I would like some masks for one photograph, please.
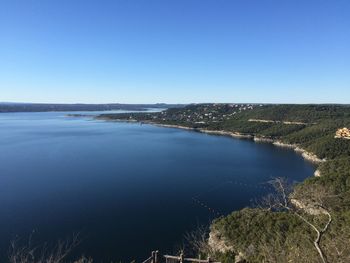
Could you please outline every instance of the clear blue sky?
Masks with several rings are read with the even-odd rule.
[[[0,101],[43,102],[74,102],[101,103],[108,102],[141,103],[236,102],[327,103],[350,103],[350,0],[332,0],[171,0],[46,0],[36,1],[0,0]]]

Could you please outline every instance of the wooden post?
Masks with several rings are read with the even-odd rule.
[[[159,250],[155,251],[155,263],[158,263],[159,257],[158,259],[158,255],[159,251],[157,251]]]
[[[180,263],[184,263],[184,256],[183,251],[181,251],[180,256]]]
[[[156,260],[156,252],[154,251],[152,251],[151,258],[151,263],[156,263],[155,258]]]

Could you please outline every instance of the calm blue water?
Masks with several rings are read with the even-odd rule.
[[[147,258],[151,250],[157,249],[170,253],[180,247],[184,233],[209,222],[220,214],[226,215],[232,211],[249,205],[251,200],[266,194],[265,183],[273,177],[282,176],[299,181],[313,174],[314,167],[290,150],[281,149],[268,144],[259,144],[249,141],[209,135],[169,128],[162,128],[149,125],[96,121],[83,118],[67,118],[64,113],[51,112],[47,113],[0,113],[0,252],[1,258],[5,258],[11,239],[18,237],[25,238],[34,232],[33,236],[38,242],[63,238],[80,231],[83,240],[77,250],[98,260],[128,260]]]

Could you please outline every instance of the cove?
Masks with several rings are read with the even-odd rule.
[[[184,233],[195,229],[198,225],[209,224],[212,219],[250,205],[252,199],[258,199],[270,192],[267,182],[274,177],[282,176],[294,181],[301,181],[313,174],[315,167],[293,151],[267,144],[176,129],[129,123],[97,121],[86,118],[66,118],[67,113],[48,112],[44,113],[0,113],[0,212],[0,253],[2,261],[6,257],[10,241],[17,237],[26,238],[30,235],[39,242],[54,241],[79,232],[83,240],[75,251],[93,257],[97,262],[115,260],[130,261],[134,259],[139,261],[148,257],[151,250],[159,249],[164,253],[174,253],[181,247]]]

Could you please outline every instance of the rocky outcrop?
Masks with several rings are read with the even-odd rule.
[[[243,253],[239,252],[241,253],[237,253],[239,254],[235,256],[235,261],[233,262],[238,263],[247,263],[247,262]]]
[[[282,121],[274,120],[258,119],[248,119],[249,122],[253,122],[268,123],[282,123],[288,125],[308,125],[309,123],[293,121]]]
[[[303,210],[307,213],[311,215],[316,215],[327,214],[327,211],[324,209],[320,207],[316,207],[315,205],[305,203],[301,201],[294,198],[291,198],[290,200],[293,205],[298,208]]]
[[[247,262],[246,260],[246,256],[241,252],[236,252],[232,244],[229,244],[220,233],[220,231],[212,228],[209,234],[208,244],[210,248],[211,251],[216,252],[224,253],[231,252],[235,254],[234,261],[236,263],[243,263]]]
[[[318,158],[315,154],[308,152],[306,150],[299,147],[296,147],[294,150],[298,153],[302,155],[303,158],[314,163],[318,163],[323,162],[326,160]]]
[[[273,144],[274,145],[280,147],[286,148],[290,148],[294,149],[298,146],[294,144],[290,144],[284,143],[283,142],[276,140],[278,141],[274,141]]]
[[[203,133],[209,134],[216,135],[228,136],[236,138],[242,138],[251,139],[255,137],[253,135],[243,134],[236,132],[232,132],[220,130],[215,130],[199,129],[198,131],[202,132]]]
[[[316,177],[320,177],[321,175],[321,173],[319,169],[317,169],[314,173],[315,178]]]
[[[225,239],[217,229],[212,228],[209,234],[208,244],[211,250],[222,253],[230,252],[234,252],[234,247],[230,244]]]
[[[161,124],[155,123],[154,123],[150,122],[150,124],[161,127],[171,128],[175,128],[189,130],[195,130],[195,129],[190,127],[178,125]]]
[[[259,137],[255,136],[254,139],[255,142],[269,143],[273,143],[274,141],[274,140],[269,138]]]
[[[272,143],[276,146],[281,147],[294,149],[298,154],[301,154],[304,159],[311,162],[316,163],[324,162],[326,160],[318,158],[319,157],[314,154],[309,152],[302,148],[301,148],[295,144],[287,144],[280,141],[275,141]]]

